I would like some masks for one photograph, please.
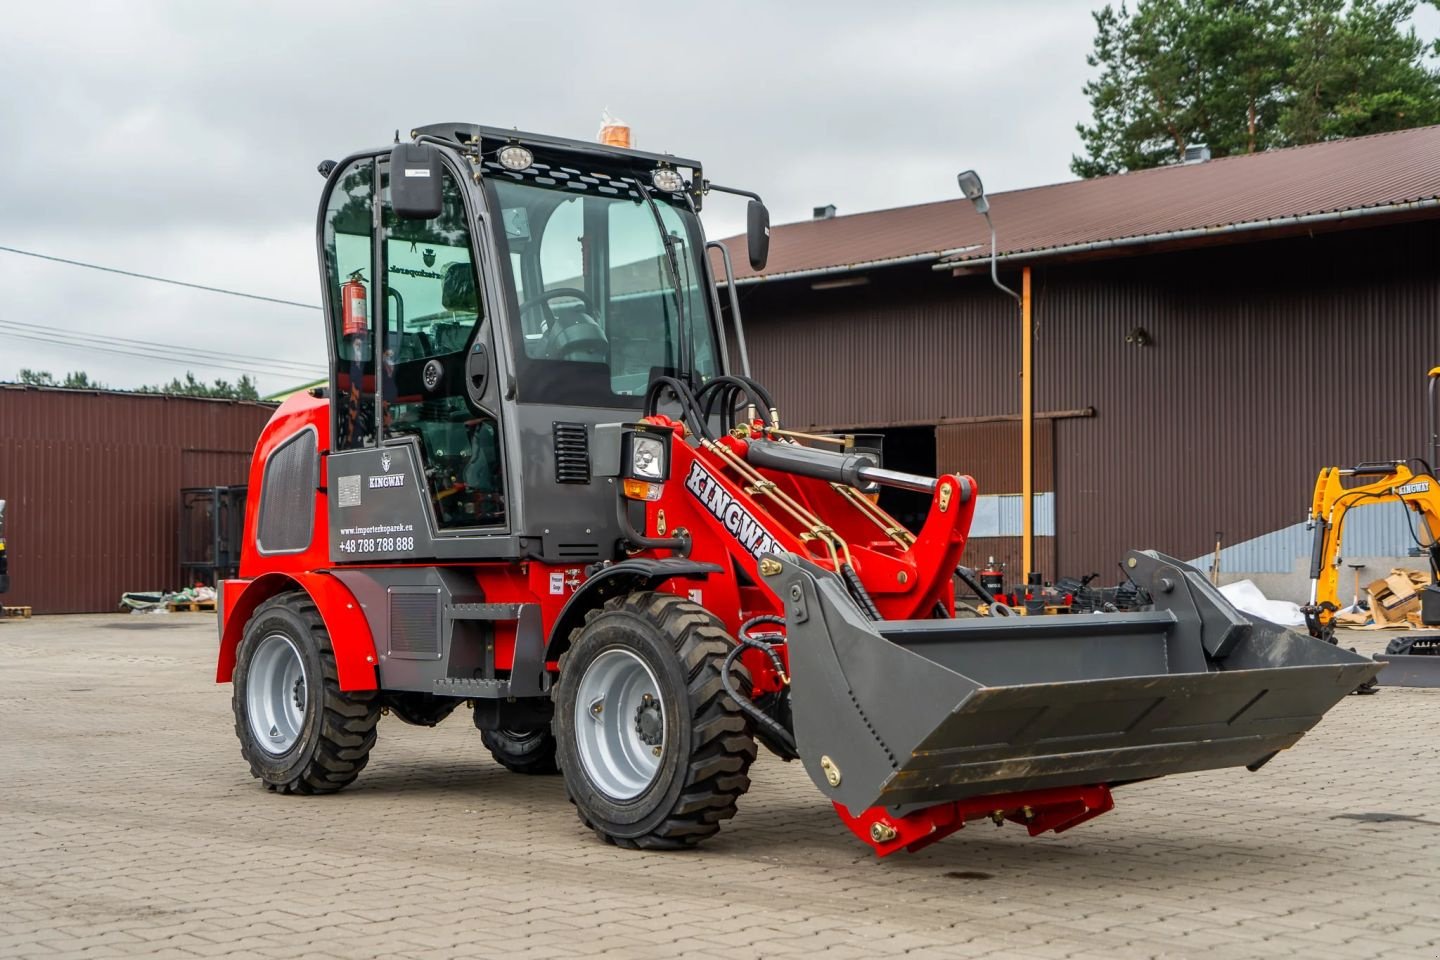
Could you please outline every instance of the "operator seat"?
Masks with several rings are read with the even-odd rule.
[[[479,315],[478,301],[472,264],[466,261],[458,261],[448,265],[443,279],[442,290],[442,307],[447,311]]]

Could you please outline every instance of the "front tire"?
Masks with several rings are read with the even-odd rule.
[[[278,595],[260,604],[245,627],[232,680],[232,708],[241,751],[252,772],[267,788],[283,793],[318,794],[338,791],[355,779],[368,762],[381,712],[377,691],[341,691],[333,651],[320,613],[308,595],[298,590]]]
[[[719,831],[721,821],[734,817],[737,801],[749,787],[748,769],[757,752],[747,719],[724,689],[719,673],[733,643],[718,620],[699,605],[670,594],[645,592],[610,600],[573,634],[573,645],[560,659],[559,678],[553,691],[556,757],[581,820],[606,841],[629,848],[674,849],[692,846]],[[748,689],[748,677],[738,663],[734,671],[743,691]]]

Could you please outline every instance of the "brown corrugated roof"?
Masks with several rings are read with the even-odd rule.
[[[1433,204],[1440,196],[1440,125],[1409,130],[999,193],[989,196],[1001,256],[1020,259],[1112,242],[1132,246],[1242,226],[1255,227],[1347,211],[1397,212],[1412,204]],[[988,258],[988,230],[966,199],[950,200],[773,227],[769,263],[761,275],[749,268],[742,237],[728,238],[738,281],[755,281],[927,260],[960,263]]]

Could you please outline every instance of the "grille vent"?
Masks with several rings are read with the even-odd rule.
[[[437,659],[440,655],[440,599],[438,590],[427,590],[423,592],[391,592],[390,597],[390,655],[408,659]]]
[[[584,423],[554,422],[553,434],[556,475],[556,482],[563,484],[588,484],[591,479],[591,465],[588,447],[587,427]]]
[[[598,543],[591,542],[589,543],[560,543],[556,545],[556,556],[562,560],[590,560],[599,558],[600,551]]]
[[[308,548],[312,537],[315,493],[318,485],[318,456],[316,432],[312,429],[304,429],[270,454],[264,468],[258,524],[257,546],[261,554],[294,553]]]

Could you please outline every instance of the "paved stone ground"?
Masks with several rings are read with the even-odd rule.
[[[464,715],[430,731],[386,719],[372,764],[351,789],[330,798],[281,797],[266,793],[247,775],[231,727],[229,689],[209,683],[215,637],[209,616],[47,618],[0,622],[0,957],[150,956],[531,958],[600,955],[628,958],[829,956],[1004,957],[1402,958],[1440,956],[1440,691],[1392,690],[1343,702],[1311,736],[1256,775],[1239,771],[1177,777],[1118,790],[1117,810],[1065,836],[1031,839],[1017,827],[974,826],[919,854],[876,860],[846,832],[798,768],[762,758],[738,817],[706,848],[683,854],[638,854],[604,846],[580,827],[557,779],[511,775],[490,761]]]

